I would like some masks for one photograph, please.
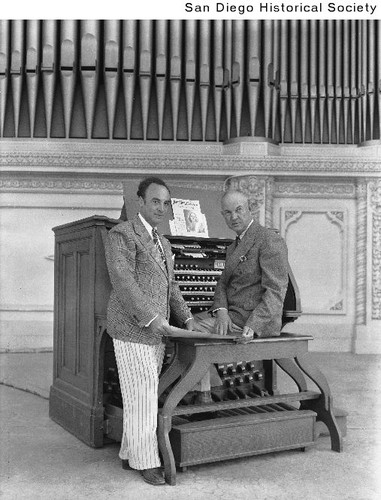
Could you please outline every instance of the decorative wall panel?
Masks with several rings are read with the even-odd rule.
[[[281,221],[281,233],[287,243],[289,250],[291,265],[299,287],[302,299],[303,314],[346,314],[346,306],[347,256],[346,254],[347,242],[346,231],[347,217],[346,212],[341,209],[334,210],[294,209],[288,208],[282,210]]]

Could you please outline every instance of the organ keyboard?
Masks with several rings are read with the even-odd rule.
[[[190,237],[182,237],[166,236],[170,240],[175,259],[174,270],[175,274],[175,278],[178,283],[183,296],[193,313],[207,311],[210,307],[213,301],[215,287],[224,266],[225,256],[227,247],[232,241],[228,239],[224,239],[200,238],[196,240]]]

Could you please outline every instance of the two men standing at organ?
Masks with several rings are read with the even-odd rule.
[[[113,340],[123,400],[123,436],[119,455],[123,465],[140,470],[144,480],[153,485],[160,485],[165,483],[161,469],[156,434],[156,423],[158,407],[157,395],[159,378],[164,355],[164,337],[170,334],[169,315],[181,326],[190,331],[195,330],[224,335],[242,336],[248,340],[254,337],[276,336],[280,334],[283,305],[288,283],[287,248],[282,238],[272,231],[264,228],[252,219],[248,200],[244,194],[236,191],[229,191],[224,194],[221,201],[222,214],[228,227],[237,234],[237,240],[230,245],[227,251],[225,268],[216,286],[213,304],[208,312],[193,316],[185,301],[175,280],[170,243],[157,232],[157,228],[167,215],[170,204],[170,193],[166,184],[159,178],[152,177],[142,180],[138,189],[139,214],[132,219],[117,225],[110,231],[106,247],[106,261],[112,285],[112,291],[108,307],[107,330]]]

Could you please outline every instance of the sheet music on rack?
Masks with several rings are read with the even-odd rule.
[[[209,236],[206,217],[203,212],[202,214],[199,200],[191,200],[175,198],[171,198],[174,219],[169,221],[171,234],[175,236],[195,236],[208,238]]]

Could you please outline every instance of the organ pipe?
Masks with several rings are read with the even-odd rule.
[[[276,142],[305,143],[338,143],[353,144],[380,139],[381,118],[381,22],[370,20],[126,20],[43,20],[0,20],[0,137],[44,137],[93,139],[95,129],[97,137],[135,139],[225,141],[243,136],[258,137]]]
[[[62,93],[63,101],[64,115],[65,137],[68,138],[70,134],[70,130],[73,106],[78,64],[77,54],[78,48],[78,25],[77,21],[67,20],[61,21],[60,44],[60,66]]]
[[[104,43],[104,81],[105,85],[106,101],[108,128],[108,135],[111,140],[113,135],[115,117],[119,85],[120,67],[121,28],[120,21],[114,20],[105,20]]]
[[[11,45],[11,63],[10,72],[12,87],[14,118],[15,136],[19,137],[20,114],[22,91],[24,79],[23,79],[25,67],[25,56],[24,33],[25,32],[24,21],[20,20],[12,20]]]
[[[229,20],[225,21],[224,40],[224,82],[225,102],[226,118],[227,138],[229,139],[231,136],[231,126],[232,104],[232,85],[231,81],[232,75],[232,46],[233,42],[232,37],[232,29],[233,21]]]
[[[26,41],[26,78],[28,94],[28,99],[30,123],[30,129],[31,137],[34,137],[34,132],[38,87],[40,72],[40,21],[36,20],[27,20]]]
[[[248,47],[247,62],[248,80],[247,84],[248,88],[249,106],[251,129],[251,136],[255,136],[255,128],[256,122],[260,88],[261,50],[261,23],[258,21],[248,21]]]
[[[308,88],[309,90],[308,77],[308,51],[309,47],[308,38],[308,25],[307,21],[301,21],[300,28],[300,87],[301,109],[301,141],[305,142],[306,133],[307,113],[307,106],[309,95]],[[296,129],[296,123],[295,125],[295,131]],[[296,97],[298,97],[298,93]]]
[[[57,26],[58,22],[54,20],[44,20],[42,27],[42,55],[41,70],[43,86],[46,120],[47,138],[51,137],[53,110],[55,90],[57,67]]]
[[[85,113],[87,138],[91,138],[92,134],[96,101],[98,87],[99,71],[100,47],[100,21],[90,20],[81,21],[81,42],[80,47],[81,51],[80,66]]]
[[[276,135],[276,130],[278,121],[277,118],[279,110],[278,108],[279,103],[280,75],[279,62],[280,56],[279,52],[280,42],[280,21],[273,21],[273,33],[272,68],[272,97],[273,101],[272,116],[272,138],[275,139]]]
[[[182,81],[182,50],[183,28],[183,22],[178,20],[171,20],[169,25],[170,35],[170,86],[171,94],[172,116],[172,124],[173,140],[177,140],[180,103],[180,96]]]
[[[319,126],[320,142],[323,143],[324,131],[325,102],[327,93],[326,92],[326,59],[328,56],[328,50],[326,46],[326,25],[325,27],[326,21],[319,20],[319,58],[318,77],[319,85],[318,83],[319,114]],[[329,130],[329,124],[328,127]]]
[[[370,111],[369,114],[370,134],[371,138],[373,135],[374,113],[373,115],[374,103],[375,70],[373,62],[375,57],[375,34],[374,21],[369,19],[368,24],[368,41],[367,60],[368,62],[367,67],[368,71],[365,79],[366,81],[367,87],[368,103],[369,105],[366,109]]]
[[[234,107],[235,111],[236,125],[236,135],[240,137],[241,127],[242,108],[244,85],[244,67],[245,47],[244,43],[245,39],[244,37],[245,31],[244,33],[245,21],[235,21],[233,24],[233,48],[232,71],[231,82],[233,90]]]
[[[167,67],[168,55],[167,51],[168,39],[168,21],[162,20],[157,22],[155,44],[155,57],[156,63],[155,72],[157,99],[158,125],[158,135],[160,141],[162,139],[165,105],[166,82],[167,78]]]
[[[335,61],[334,57],[335,53],[334,46],[335,48],[334,37],[334,23],[332,20],[328,20],[327,23],[327,77],[326,84],[327,106],[327,124],[328,142],[331,143],[332,141],[332,129],[333,105],[335,100],[334,87],[334,79]]]
[[[193,20],[186,23],[185,36],[185,66],[186,100],[187,122],[187,132],[188,140],[190,141],[192,137],[192,129],[194,106],[196,86],[196,69],[197,47],[197,21]]]
[[[131,139],[132,124],[133,106],[135,95],[136,67],[136,61],[138,49],[137,40],[137,21],[131,20],[123,21],[122,49],[123,51],[123,77],[124,99],[125,107],[126,129],[126,138]]]
[[[351,103],[351,125],[352,143],[355,143],[356,117],[356,110],[358,107],[358,100],[359,92],[358,88],[357,71],[357,37],[358,33],[357,28],[357,22],[352,20],[351,25],[351,35],[350,58],[350,81]],[[360,137],[358,141],[361,141]]]
[[[289,58],[288,41],[289,37],[288,28],[288,21],[281,21],[281,36],[280,59],[280,81],[279,86],[281,109],[281,125],[280,123],[281,131],[280,130],[281,143],[283,140],[286,128],[287,106],[289,99],[289,88],[288,84],[289,76]]]
[[[342,56],[343,54],[341,49],[342,45],[341,41],[342,39],[342,22],[338,20],[335,24],[335,87],[334,91],[335,111],[335,129],[336,143],[340,143],[340,126],[341,108],[343,93],[342,70],[343,65]]]
[[[201,115],[201,119],[202,139],[205,140],[206,136],[207,113],[208,109],[208,103],[210,80],[211,44],[211,23],[208,19],[204,21],[200,21],[199,44],[200,48],[199,82],[200,93]]]
[[[380,113],[381,107],[381,20],[377,20],[377,56],[376,61],[378,89],[378,105],[379,115],[378,113],[379,121],[378,125],[379,127],[379,134],[381,130],[381,111]]]
[[[344,142],[348,142],[348,134],[349,112],[350,88],[350,55],[348,51],[343,52],[343,86],[342,90],[343,94],[343,111],[344,133]],[[344,21],[343,30],[343,45],[348,47],[350,43],[350,21]]]
[[[311,142],[317,142],[315,133],[316,129],[316,117],[318,113],[318,77],[317,73],[318,67],[318,26],[316,20],[312,20],[309,24],[310,31],[309,48],[309,89],[310,111],[311,137]]]
[[[7,97],[9,72],[10,40],[10,21],[4,20],[0,20],[0,136],[3,136],[4,131],[4,127],[6,104]]]
[[[153,20],[145,20],[140,22],[139,41],[140,50],[139,67],[139,76],[141,96],[141,110],[143,130],[143,139],[147,138],[148,117],[150,101],[150,97],[152,78],[152,69],[153,29]]]
[[[268,20],[264,22],[263,29],[264,50],[263,51],[263,69],[260,76],[262,79],[263,85],[262,85],[264,97],[263,101],[264,105],[264,125],[265,137],[273,137],[270,133],[270,119],[272,115],[273,97],[272,87],[275,83],[274,66],[272,57],[273,49],[273,30],[274,24]]]
[[[298,48],[299,42],[299,36],[298,29],[299,23],[294,20],[290,22],[290,39],[291,43],[290,48],[290,88],[290,95],[289,93],[291,108],[291,124],[290,128],[291,138],[295,138],[296,124],[297,101],[299,94],[298,84],[299,78],[299,72],[301,64],[298,63],[297,57],[299,52]]]
[[[224,85],[224,61],[223,56],[224,40],[223,21],[214,21],[214,38],[213,42],[214,64],[214,94],[215,116],[215,136],[217,141],[219,140],[221,123],[222,101]]]

